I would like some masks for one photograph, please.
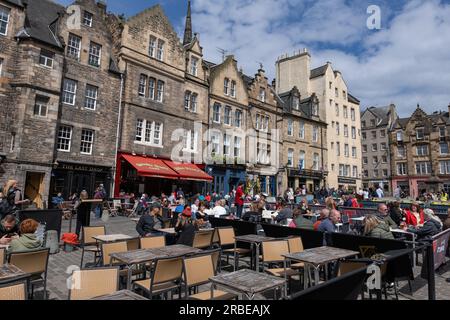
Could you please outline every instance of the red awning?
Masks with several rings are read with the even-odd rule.
[[[214,179],[212,177],[203,171],[194,164],[186,163],[177,163],[170,161],[168,161],[164,160],[165,163],[171,168],[178,173],[180,179],[184,180],[203,181],[210,182]]]
[[[136,156],[128,155],[123,154],[122,157],[134,167],[137,171],[139,176],[148,177],[162,178],[171,179],[178,179],[179,177],[178,173],[173,170],[162,160],[149,157]]]

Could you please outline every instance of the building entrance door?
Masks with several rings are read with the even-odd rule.
[[[44,209],[43,193],[44,191],[44,179],[45,173],[27,172],[24,196],[25,199],[30,199],[33,204],[35,204],[38,209]]]

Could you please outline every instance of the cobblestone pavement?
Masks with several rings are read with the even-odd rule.
[[[79,266],[81,259],[81,250],[77,250],[72,252],[65,252],[62,250],[57,254],[51,255],[49,261],[47,290],[49,295],[49,299],[56,300],[64,300],[68,298],[68,291],[66,282],[69,275],[67,272],[70,266]],[[413,292],[412,296],[409,287],[408,282],[399,282],[399,300],[424,300],[428,299],[428,289],[426,280],[420,278],[420,267],[415,269],[415,279],[412,283]],[[106,225],[107,234],[114,234],[118,233],[133,236],[138,236],[135,229],[136,223],[125,217],[113,217],[106,224],[99,220],[91,218],[91,224],[96,226],[99,225]],[[439,270],[436,274],[436,296],[438,300],[450,300],[450,284],[444,280],[450,277],[450,262]],[[62,234],[69,231],[69,225],[68,221],[63,221]],[[37,288],[35,295],[35,299],[42,299],[43,290]],[[90,253],[85,256],[85,262],[90,262],[94,259]],[[388,299],[394,299],[393,290],[388,295]],[[270,299],[271,293],[268,293],[266,297]],[[260,300],[264,298],[263,296],[259,296]],[[76,224],[74,219],[73,224]]]

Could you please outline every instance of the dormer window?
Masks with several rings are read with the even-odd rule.
[[[165,60],[164,59],[164,41],[160,39],[158,39],[157,58],[156,56],[156,58],[161,61]]]
[[[266,92],[265,88],[260,87],[262,88],[260,88],[259,96],[259,100],[263,102],[266,102]]]
[[[198,65],[199,59],[195,57],[192,57],[191,60],[191,66],[190,71],[191,75],[196,76],[197,76],[198,72]]]
[[[314,116],[318,116],[319,114],[319,103],[316,101],[315,101],[312,106],[312,115]]]
[[[227,78],[225,78],[224,81],[224,93],[225,95],[229,95],[230,90],[229,86],[230,88],[230,80]]]
[[[0,5],[0,35],[2,35],[6,36],[7,34],[8,27],[10,16],[10,9]]]
[[[235,98],[236,96],[236,83],[235,81],[231,81],[231,88],[230,93],[231,97]]]
[[[88,27],[92,27],[93,15],[89,12],[88,11],[84,11],[83,20],[83,24]]]
[[[417,140],[423,140],[424,138],[424,128],[417,128],[416,134]]]
[[[295,96],[293,98],[293,107],[295,110],[299,110],[300,106],[300,101],[299,97]]]
[[[403,135],[402,131],[397,131],[396,135],[397,139],[398,142],[402,142],[403,140]]]

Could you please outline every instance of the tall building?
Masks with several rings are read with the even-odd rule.
[[[311,70],[311,55],[306,51],[292,56],[286,55],[280,57],[276,63],[276,90],[278,94],[290,91],[295,85],[302,96],[309,97],[315,94],[321,107],[319,111],[319,118],[324,120],[328,126],[326,137],[328,151],[326,160],[322,169],[327,172],[326,185],[331,188],[343,188],[354,189],[362,187],[361,170],[361,137],[360,114],[360,101],[351,95],[341,72],[333,69],[330,62],[318,68]]]
[[[192,34],[192,27],[189,2],[185,34],[183,44],[160,5],[156,5],[124,21],[115,15],[109,15],[109,24],[114,40],[114,47],[119,59],[119,68],[125,75],[122,100],[121,130],[115,184],[115,196],[121,191],[152,194],[169,193],[181,187],[186,193],[202,192],[211,178],[203,170],[203,134],[208,126],[208,95],[207,68],[204,64],[202,50],[197,36]]]
[[[414,198],[419,197],[423,191],[434,192],[444,189],[450,191],[450,157],[449,146],[450,136],[449,132],[450,124],[449,112],[436,112],[430,115],[426,114],[419,106],[410,117],[397,119],[394,124],[390,136],[391,141],[390,150],[391,154],[392,186],[393,189],[400,187],[405,194]]]
[[[284,192],[288,188],[296,189],[305,187],[311,193],[325,185],[325,181],[328,173],[324,168],[324,164],[327,160],[327,148],[326,137],[327,123],[320,119],[320,110],[321,106],[315,93],[308,97],[302,97],[297,87],[293,87],[290,91],[279,94],[280,103],[283,107],[282,121],[281,124],[283,146],[282,149],[282,188],[280,191]]]
[[[361,116],[361,123],[362,133],[361,133],[362,147],[363,188],[375,188],[382,186],[386,195],[392,194],[391,185],[390,143],[389,136],[393,125],[398,118],[394,104],[384,107],[371,107],[365,110]]]

